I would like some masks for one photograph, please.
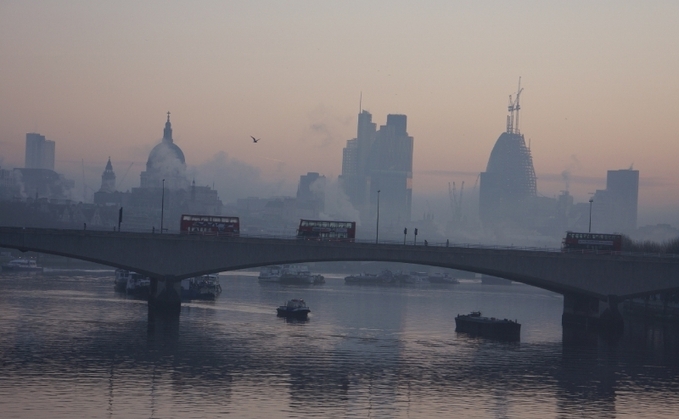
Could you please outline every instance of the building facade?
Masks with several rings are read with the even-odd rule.
[[[607,175],[606,190],[597,190],[592,199],[592,231],[607,233],[620,233],[629,234],[635,231],[637,227],[638,205],[639,171],[631,168],[620,170],[608,170]]]
[[[26,136],[25,163],[25,168],[30,169],[41,169],[54,170],[55,164],[55,141],[46,140],[45,136],[37,133],[27,133]]]
[[[525,142],[524,135],[520,133],[518,124],[519,98],[522,89],[520,87],[515,102],[510,99],[509,114],[507,118],[507,128],[497,140],[491,152],[486,170],[480,174],[479,197],[479,215],[484,226],[490,228],[502,227],[533,228],[537,206],[536,199],[537,193],[536,178],[531,153]]]
[[[364,110],[359,113],[358,122],[357,137],[348,141],[343,151],[342,173],[340,180],[343,190],[364,221],[376,219],[378,199],[380,203],[380,221],[387,228],[396,227],[400,228],[410,223],[412,202],[412,170],[414,139],[407,132],[407,115],[388,114],[386,124],[377,129],[370,113]]]

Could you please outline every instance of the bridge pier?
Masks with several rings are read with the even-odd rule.
[[[178,314],[181,310],[181,281],[176,280],[167,277],[163,278],[156,278],[152,277],[149,295],[148,305],[150,310],[161,312]]]
[[[624,329],[624,322],[619,309],[620,299],[616,296],[610,294],[605,302],[597,298],[580,294],[564,294],[564,307],[562,317],[562,325],[563,329],[578,330],[585,332],[593,331],[608,334],[619,334]]]

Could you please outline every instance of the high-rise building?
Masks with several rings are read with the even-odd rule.
[[[343,152],[342,173],[340,177],[344,190],[354,208],[363,214],[368,212],[369,202],[369,172],[370,168],[369,157],[376,134],[376,124],[372,122],[372,115],[363,109],[358,116],[357,137],[347,141],[347,145]]]
[[[638,201],[639,171],[631,168],[620,170],[608,170],[607,175],[606,190],[597,190],[592,199],[592,231],[607,233],[631,233],[637,228]]]
[[[36,133],[26,133],[26,139],[25,162],[25,168],[32,169],[43,169],[54,170],[55,154],[55,145],[54,141],[46,140],[44,135]]]
[[[371,208],[376,209],[379,190],[380,207],[380,219],[385,226],[392,225],[396,227],[402,227],[411,221],[412,184],[413,138],[407,134],[407,116],[391,114],[387,117],[387,124],[380,127],[376,134],[369,158],[370,164],[370,196]]]
[[[506,131],[501,134],[491,152],[486,170],[480,174],[479,205],[480,217],[485,226],[509,224],[521,227],[529,227],[533,221],[536,205],[535,198],[537,194],[536,187],[536,178],[530,149],[526,145],[524,137],[519,130],[519,98],[522,90],[520,86],[515,101],[510,100]]]
[[[310,172],[300,177],[296,198],[298,211],[301,218],[318,218],[319,214],[324,211],[325,189],[326,177],[316,172]]]
[[[387,124],[382,126],[378,131],[370,113],[362,109],[358,116],[357,137],[348,141],[343,153],[342,175],[339,177],[344,190],[355,209],[359,211],[363,220],[375,218],[379,191],[381,208],[380,213],[381,221],[385,226],[390,224],[404,226],[409,222],[411,218],[413,138],[407,134],[407,115],[391,114],[387,116]]]

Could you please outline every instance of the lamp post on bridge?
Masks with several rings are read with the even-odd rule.
[[[376,220],[377,218],[376,225],[376,244],[378,244],[379,238],[379,225],[380,205],[380,190],[378,190],[377,193],[377,215]]]
[[[418,232],[418,230],[416,227],[414,230],[414,245],[416,245],[416,241]]]
[[[161,211],[160,230],[160,234],[163,234],[163,230],[164,212],[164,189],[165,179],[162,179],[162,186],[161,205]]]
[[[589,207],[589,227],[588,232],[591,233],[592,215],[592,210],[593,198],[590,198],[589,201],[590,206]]]
[[[405,229],[404,227],[404,245],[406,245],[407,230],[407,226]]]

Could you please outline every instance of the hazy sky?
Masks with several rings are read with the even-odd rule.
[[[514,93],[522,76],[521,131],[530,142],[541,195],[554,196],[567,187],[561,173],[571,173],[569,189],[579,202],[588,200],[588,193],[605,187],[606,170],[633,166],[641,173],[640,214],[662,213],[667,222],[679,223],[679,1],[258,1],[53,1],[1,0],[0,7],[0,162],[3,168],[23,167],[26,132],[38,132],[56,142],[56,169],[81,183],[84,159],[86,183],[97,190],[107,157],[111,156],[121,190],[136,186],[150,150],[160,140],[167,110],[171,111],[175,139],[199,183],[212,184],[224,194],[224,183],[244,183],[242,172],[261,186],[255,190],[294,194],[299,175],[314,170],[334,179],[341,171],[342,147],[355,135],[360,92],[374,122],[383,125],[389,112],[408,115],[408,131],[415,139],[413,188],[415,195],[438,194],[446,199],[448,182],[464,180],[470,190],[478,172],[484,171],[494,142],[505,128],[508,95]],[[262,140],[253,145],[250,135]]]

